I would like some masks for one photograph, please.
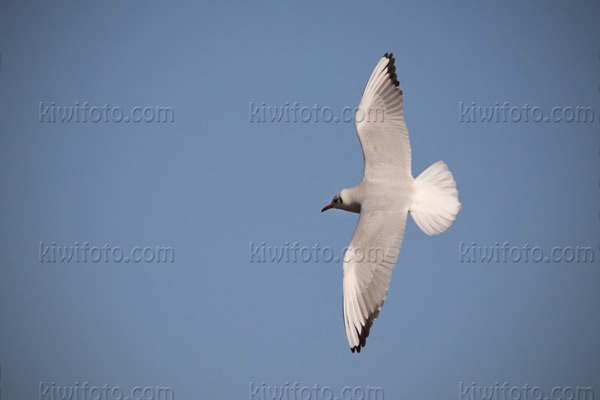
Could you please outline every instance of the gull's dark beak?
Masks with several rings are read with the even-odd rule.
[[[332,206],[334,205],[330,204],[326,206],[320,211],[323,212],[332,208],[334,207]]]

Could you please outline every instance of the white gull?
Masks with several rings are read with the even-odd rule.
[[[411,149],[404,117],[402,92],[396,75],[393,55],[386,53],[376,66],[365,88],[355,119],[355,124],[364,155],[364,172],[362,181],[356,186],[341,190],[322,211],[335,208],[361,214],[356,229],[343,260],[343,311],[346,332],[351,352],[359,351],[364,347],[374,320],[378,317],[388,291],[392,270],[397,260],[402,242],[409,211],[417,225],[428,235],[438,234],[445,231],[454,220],[461,206],[453,176],[443,161],[439,161],[430,166],[415,179],[411,170]]]

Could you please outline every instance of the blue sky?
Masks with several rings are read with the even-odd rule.
[[[460,398],[461,382],[480,388],[499,384],[539,386],[548,397],[554,387],[591,387],[600,396],[600,250],[599,187],[600,139],[600,5],[593,1],[423,2],[358,1],[296,2],[162,2],[137,0],[125,2],[0,2],[0,182],[2,186],[0,241],[0,393],[7,399],[41,398],[40,385],[74,386],[85,382],[97,387],[172,387],[177,399],[247,398],[252,384],[332,387],[338,397],[343,387],[381,387],[387,398]],[[251,104],[279,107],[296,102],[302,107],[327,106],[336,112],[357,105],[372,68],[385,52],[394,52],[404,98],[415,176],[436,160],[445,160],[456,179],[462,208],[453,226],[441,236],[427,237],[410,218],[386,302],[361,355],[349,353],[342,317],[342,268],[336,262],[251,262],[251,245],[327,247],[337,256],[350,241],[358,217],[340,211],[318,212],[341,188],[354,186],[362,177],[362,155],[353,122],[251,122]],[[91,246],[173,248],[174,262],[47,262],[39,248],[87,243]],[[116,106],[128,115],[137,107],[166,107],[174,110],[173,122],[46,122],[45,106],[72,107],[87,103],[91,107]],[[509,248],[537,247],[547,255],[554,249],[592,248],[594,261],[461,261],[461,246],[496,247],[506,242]],[[461,104],[479,107],[538,107],[547,117],[555,106],[566,117],[561,122],[461,122]],[[578,106],[594,110],[594,122],[565,121]]]

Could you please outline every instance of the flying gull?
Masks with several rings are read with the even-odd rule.
[[[364,162],[364,172],[362,181],[354,187],[341,190],[321,212],[334,208],[361,214],[355,232],[343,259],[343,312],[347,338],[352,352],[359,352],[364,347],[371,328],[383,305],[389,287],[392,270],[397,260],[402,242],[408,213],[410,212],[416,224],[429,236],[443,232],[452,224],[461,206],[453,175],[443,161],[438,161],[430,166],[415,179],[411,170],[411,151],[408,133],[404,119],[402,90],[396,75],[393,54],[386,53],[377,64],[364,90],[355,119],[355,125],[363,152]]]

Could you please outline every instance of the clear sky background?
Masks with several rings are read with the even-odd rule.
[[[177,399],[248,399],[251,382],[279,387],[296,381],[301,386],[329,386],[339,395],[343,387],[382,387],[386,399],[457,399],[461,382],[472,385],[540,386],[548,398],[553,387],[591,387],[600,398],[600,23],[600,4],[595,1],[467,1],[435,2],[347,1],[169,2],[135,1],[1,1],[0,8],[0,391],[3,399],[40,399],[40,384],[118,386],[126,392],[137,386],[172,386]],[[352,237],[358,216],[336,210],[321,214],[320,210],[341,188],[354,186],[362,178],[362,155],[353,122],[251,122],[250,103],[277,107],[298,102],[300,106],[355,107],[374,66],[385,52],[394,52],[404,98],[415,176],[435,161],[444,159],[455,176],[463,208],[451,228],[441,236],[427,237],[410,218],[385,305],[361,354],[350,353],[342,319],[342,267],[337,262],[250,262],[251,245],[328,246],[337,257]],[[86,242],[129,250],[136,246],[173,247],[174,263],[40,262],[40,244],[68,246]],[[88,103],[92,106],[173,107],[174,123],[40,122],[40,104],[63,106]],[[460,104],[536,106],[548,114],[553,107],[593,107],[595,122],[461,122]],[[537,246],[548,256],[553,247],[592,247],[594,262],[463,262],[460,245],[493,246],[506,242],[512,247]]]

